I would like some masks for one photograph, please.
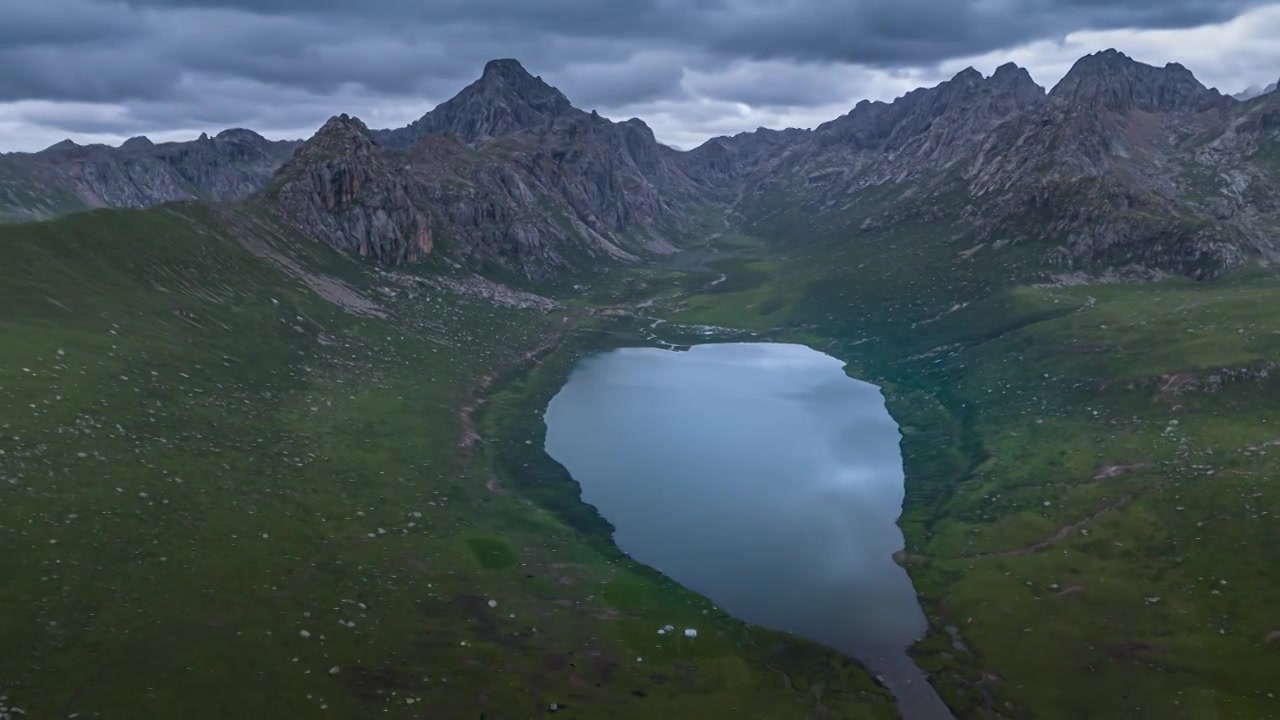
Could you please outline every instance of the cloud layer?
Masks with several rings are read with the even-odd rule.
[[[166,139],[243,125],[273,136],[304,137],[334,112],[355,112],[373,126],[396,126],[412,120],[474,79],[489,58],[514,57],[561,89],[578,105],[615,117],[643,116],[663,141],[686,147],[713,135],[766,126],[813,124],[844,112],[860,98],[890,99],[914,87],[935,83],[969,64],[987,72],[1009,58],[1029,68],[1042,84],[1052,84],[1079,55],[1113,46],[1148,62],[1182,61],[1208,83],[1230,91],[1274,81],[1280,68],[1280,3],[1220,0],[642,0],[605,4],[588,0],[365,0],[358,4],[338,0],[0,0],[0,150],[37,149],[64,137],[112,142],[138,133]]]

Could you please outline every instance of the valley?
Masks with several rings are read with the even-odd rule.
[[[905,332],[897,322],[877,323],[876,313],[892,316],[909,310],[847,277],[847,295],[825,296],[814,304],[788,279],[787,264],[768,257],[744,262],[757,281],[724,293],[694,297],[668,314],[669,321],[752,326],[769,338],[804,342],[849,361],[854,373],[883,387],[902,430],[907,479],[905,564],[933,622],[933,634],[914,651],[959,717],[1267,717],[1276,712],[1273,622],[1258,609],[1274,602],[1277,589],[1267,570],[1277,558],[1261,543],[1280,510],[1272,491],[1276,413],[1274,369],[1277,329],[1268,309],[1280,286],[1269,276],[1247,275],[1206,284],[1175,280],[1145,285],[1091,284],[1017,288],[955,310],[939,305],[937,319]],[[866,311],[842,324],[827,313],[852,294]]]
[[[816,646],[742,626],[691,593],[620,557],[605,536],[585,536],[489,461],[491,439],[465,443],[461,412],[550,339],[590,327],[582,311],[520,309],[408,282],[296,237],[253,206],[232,218],[192,205],[93,212],[4,231],[4,291],[0,535],[4,547],[1,634],[11,649],[0,662],[6,701],[35,717],[147,715],[161,717],[357,717],[375,713],[513,716],[545,712],[553,703],[563,711],[641,718],[655,712],[738,718],[746,707],[765,717],[804,717],[819,706],[844,715],[893,717],[892,704],[858,667]],[[701,628],[699,642],[681,652],[659,646],[654,630],[671,622]],[[255,239],[289,261],[293,274],[224,232],[231,227],[257,227]],[[361,300],[344,306],[315,292],[319,279]]]
[[[546,455],[543,412],[579,358],[612,348],[749,340],[801,343],[848,363],[847,372],[882,388],[903,435],[905,548],[897,557],[918,590],[930,631],[910,652],[958,718],[1261,718],[1280,716],[1275,528],[1280,430],[1276,256],[1280,131],[1276,93],[1239,101],[1204,88],[1182,66],[1146,67],[1110,50],[1086,57],[1048,94],[1012,65],[986,79],[974,71],[890,103],[865,103],[818,129],[750,132],[682,153],[658,144],[639,119],[616,123],[580,109],[512,61],[493,61],[473,85],[408,128],[378,131],[341,114],[306,143],[280,146],[237,133],[175,147],[67,148],[0,158],[2,218],[0,260],[0,640],[0,699],[30,717],[507,717],[896,718],[892,696],[859,664],[810,642],[746,625],[656,572],[627,559],[566,469]],[[663,643],[665,626],[697,628],[696,643]]]

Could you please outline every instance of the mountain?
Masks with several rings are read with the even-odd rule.
[[[1105,50],[1079,59],[1051,92],[1051,97],[1069,106],[1085,106],[1092,109],[1119,112],[1135,110],[1155,113],[1166,112],[1199,112],[1225,108],[1231,104],[1228,98],[1200,83],[1188,69],[1176,62],[1157,67],[1135,61],[1128,56],[1115,50]]]
[[[807,207],[811,221],[868,232],[914,218],[948,218],[950,232],[994,248],[1022,244],[1046,267],[1064,271],[1115,268],[1209,276],[1277,252],[1271,224],[1277,201],[1271,157],[1274,92],[1245,104],[1204,86],[1183,65],[1150,66],[1111,49],[1082,57],[1047,94],[1025,70],[1009,62],[987,77],[970,67],[935,87],[914,90],[892,102],[860,102],[846,114],[810,130],[763,130],[713,139],[686,153],[663,146],[640,119],[616,122],[574,107],[566,96],[510,59],[490,61],[477,80],[406,128],[373,131],[354,118],[338,116],[306,143],[271,143],[248,131],[234,130],[188,143],[154,144],[136,137],[117,149],[63,142],[41,153],[0,157],[0,212],[19,219],[102,205],[138,207],[185,198],[237,199],[269,186],[271,200],[307,234],[390,264],[414,263],[435,255],[455,264],[537,279],[587,270],[602,259],[624,262],[666,253],[714,229],[705,220],[728,211],[741,219],[777,203]],[[947,210],[961,197],[963,209]]]
[[[316,193],[340,180],[311,178],[305,188],[286,180],[291,212],[332,244],[398,262],[424,258],[429,252],[405,239],[426,234],[453,239],[445,251],[453,262],[498,266],[533,278],[606,257],[624,261],[667,251],[705,228],[688,220],[704,208],[728,207],[739,213],[781,202],[810,207],[813,221],[845,222],[852,211],[860,228],[889,227],[907,217],[944,217],[942,206],[958,193],[968,200],[951,229],[998,248],[1013,242],[1033,245],[1044,266],[1068,270],[1125,266],[1205,277],[1276,251],[1267,220],[1275,199],[1266,166],[1255,163],[1256,142],[1239,131],[1270,105],[1246,106],[1203,85],[1182,65],[1149,66],[1111,49],[1081,58],[1048,94],[1020,67],[1005,63],[988,78],[970,67],[937,87],[917,89],[890,103],[861,101],[849,113],[810,130],[760,131],[713,139],[687,153],[661,146],[639,119],[616,123],[573,107],[564,95],[511,60],[490,61],[479,79],[411,125],[396,130],[362,131],[361,159],[343,160],[333,172],[348,173],[350,161],[370,165],[352,176],[395,175],[397,206],[387,206],[388,191],[376,183],[368,189],[385,215],[409,223],[381,236],[394,247],[374,248],[366,235],[374,220],[367,210],[327,204]],[[340,237],[315,208],[331,215],[354,213],[348,238]],[[328,153],[306,153],[283,174],[291,178],[328,171],[298,166]],[[872,187],[881,201],[872,209],[865,200]],[[1006,237],[1011,227],[1022,228],[1017,239]]]
[[[117,148],[101,145],[81,146],[67,139],[37,153],[0,155],[0,219],[39,219],[77,210],[102,207],[145,207],[165,202],[198,198],[218,201],[239,200],[262,190],[299,143],[295,141],[270,141],[246,129],[229,129],[212,138],[205,135],[194,141],[156,144],[144,137],[133,137]]]
[[[529,73],[516,59],[501,59],[487,62],[480,77],[456,95],[405,128],[378,131],[373,135],[381,145],[405,148],[428,136],[449,133],[469,144],[481,143],[520,131],[548,131],[556,119],[582,115],[560,91]]]
[[[1278,83],[1272,83],[1264,87],[1256,86],[1252,86],[1242,91],[1231,96],[1240,101],[1247,101],[1263,95],[1275,92],[1277,88]]]
[[[948,219],[948,231],[997,248],[1013,244],[1030,245],[1041,265],[1068,271],[1130,266],[1202,277],[1276,254],[1277,242],[1271,229],[1278,198],[1270,149],[1276,141],[1270,118],[1277,101],[1268,96],[1254,105],[1241,104],[1202,85],[1181,65],[1150,67],[1113,50],[1082,57],[1050,93],[1044,94],[1023,70],[1007,64],[987,79],[970,69],[933,88],[913,91],[891,103],[860,102],[849,114],[774,146],[744,135],[710,142],[717,154],[755,146],[738,175],[757,205],[802,204],[833,222],[869,229],[889,227],[916,218]],[[712,154],[702,147],[693,154]]]
[[[344,116],[333,118],[282,168],[270,194],[302,230],[331,244],[395,263],[418,261],[437,249],[453,262],[531,277],[547,277],[554,271],[583,271],[602,258],[631,262],[641,256],[670,253],[692,226],[690,217],[697,206],[710,201],[699,180],[688,176],[677,152],[660,145],[642,120],[616,122],[573,108],[565,97],[509,59],[488,63],[481,78],[410,126],[398,130],[370,131],[360,120]]]
[[[679,153],[658,143],[645,125],[586,113],[512,61],[492,62],[476,82],[408,128],[377,130],[338,114],[305,143],[270,144],[245,130],[173,145],[133,137],[117,149],[63,141],[43,152],[0,157],[0,196],[7,218],[66,217],[0,225],[0,575],[0,639],[18,651],[0,654],[0,715],[206,718],[424,716],[714,717],[901,718],[885,680],[823,647],[753,627],[627,556],[566,469],[546,455],[544,410],[581,358],[616,347],[669,348],[748,338],[809,344],[875,386],[901,432],[903,566],[928,623],[910,655],[957,718],[1276,717],[1276,581],[1275,519],[1280,282],[1273,265],[1280,228],[1280,94],[1240,101],[1207,89],[1180,65],[1148,66],[1112,50],[1084,57],[1048,92],[1011,63],[986,76],[972,69],[889,102],[863,102],[815,129],[754,130]],[[795,400],[823,403],[823,387]]]

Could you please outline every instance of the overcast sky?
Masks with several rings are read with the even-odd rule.
[[[1280,3],[1238,0],[626,0],[200,0],[0,0],[0,150],[37,150],[69,136],[79,142],[116,142],[143,133],[157,140],[184,139],[230,127],[250,127],[270,137],[307,137],[332,114],[350,112],[377,128],[407,124],[475,79],[488,59],[511,56],[564,92],[577,105],[619,120],[641,116],[667,144],[688,148],[711,136],[767,127],[809,127],[844,113],[861,98],[890,100],[913,88],[935,84],[970,65],[987,74],[1009,59],[1029,69],[1039,84],[1051,87],[1079,56],[1111,46],[1152,65],[1180,61],[1207,84],[1232,94],[1252,84],[1267,85],[1280,76]]]

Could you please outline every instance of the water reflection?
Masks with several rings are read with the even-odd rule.
[[[661,571],[746,621],[808,637],[856,657],[884,676],[908,719],[950,717],[904,650],[924,632],[925,622],[908,575],[891,558],[904,544],[896,523],[904,496],[898,430],[877,387],[845,377],[841,361],[803,346],[765,343],[698,345],[683,353],[643,347],[617,350],[582,360],[547,410],[547,449],[582,485],[584,499],[615,525],[617,545],[638,560]]]

